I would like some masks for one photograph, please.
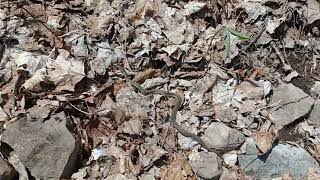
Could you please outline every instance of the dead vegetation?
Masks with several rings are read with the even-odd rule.
[[[319,178],[319,166],[320,84],[320,30],[320,2],[316,0],[290,1],[286,0],[229,0],[207,1],[143,0],[130,1],[106,0],[57,0],[51,1],[19,0],[0,2],[0,117],[2,142],[0,163],[4,162],[3,171],[9,173],[2,175],[0,166],[0,179],[46,179],[50,178],[83,179],[216,179],[280,178],[284,179]]]

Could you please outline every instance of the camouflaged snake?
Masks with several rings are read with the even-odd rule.
[[[208,147],[206,143],[201,139],[201,137],[184,129],[182,126],[177,123],[176,119],[177,113],[180,108],[182,105],[182,99],[180,95],[179,94],[161,90],[149,90],[145,89],[140,85],[137,83],[132,81],[128,76],[128,75],[124,69],[121,70],[124,75],[127,82],[132,86],[139,90],[142,94],[146,96],[152,94],[158,94],[163,95],[168,97],[172,97],[176,99],[176,102],[172,110],[172,112],[170,118],[169,118],[171,122],[174,126],[176,130],[184,136],[187,137],[191,138],[200,144],[202,147],[211,152],[214,152],[218,154],[221,154],[222,150],[217,148],[212,148]]]

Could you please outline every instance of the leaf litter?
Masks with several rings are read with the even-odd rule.
[[[80,164],[76,167],[69,164],[62,165],[71,172],[56,172],[57,178],[86,179],[219,179],[271,178],[270,172],[277,172],[271,177],[284,178],[318,178],[320,166],[312,160],[319,160],[320,138],[319,134],[318,85],[320,80],[319,47],[320,2],[316,0],[299,1],[273,0],[252,1],[247,0],[225,1],[179,1],[157,0],[115,1],[99,0],[76,0],[72,1],[9,1],[0,3],[0,126],[4,133],[9,126],[25,116],[31,120],[44,122],[60,112],[66,113],[69,129],[81,147],[81,152],[76,159]],[[176,120],[184,129],[202,138],[208,147],[223,149],[223,152],[212,152],[195,140],[182,134],[173,126],[170,116],[176,103],[175,99],[164,95],[154,94],[145,95],[129,83],[122,72],[123,67],[128,72],[129,78],[138,83],[145,89],[166,91],[175,93],[182,97],[182,105],[178,110]],[[301,156],[311,160],[303,166],[309,169],[304,172],[297,166],[287,171],[276,158],[279,148],[286,148],[288,144],[303,148],[304,155],[289,157],[297,162]],[[47,174],[37,175],[24,172],[36,167],[19,160],[20,155],[8,155],[6,146],[1,145],[0,151],[19,174],[21,179],[47,178]],[[249,167],[243,166],[254,154],[266,158],[262,169],[257,168],[260,162],[256,161]],[[268,162],[279,165],[278,170],[268,166]],[[53,136],[48,142],[55,144]],[[48,164],[48,169],[56,169]],[[47,160],[50,165],[49,151]],[[293,169],[300,169],[299,174]]]

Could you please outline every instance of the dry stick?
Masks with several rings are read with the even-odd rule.
[[[274,42],[271,43],[272,48],[273,48],[280,59],[283,64],[286,64],[285,60],[280,51],[276,46]]]
[[[93,113],[86,112],[78,108],[68,101],[66,101],[70,106],[82,113],[87,114],[85,115],[91,116],[92,114]]]
[[[272,42],[271,45],[272,47],[275,51],[281,62],[283,66],[283,69],[286,70],[292,70],[291,66],[290,65],[286,63],[285,59],[278,48],[276,46],[274,42]]]

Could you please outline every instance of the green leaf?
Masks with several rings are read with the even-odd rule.
[[[227,28],[227,31],[231,33],[232,35],[236,36],[241,39],[244,40],[251,39],[251,37],[240,33],[230,28]]]

